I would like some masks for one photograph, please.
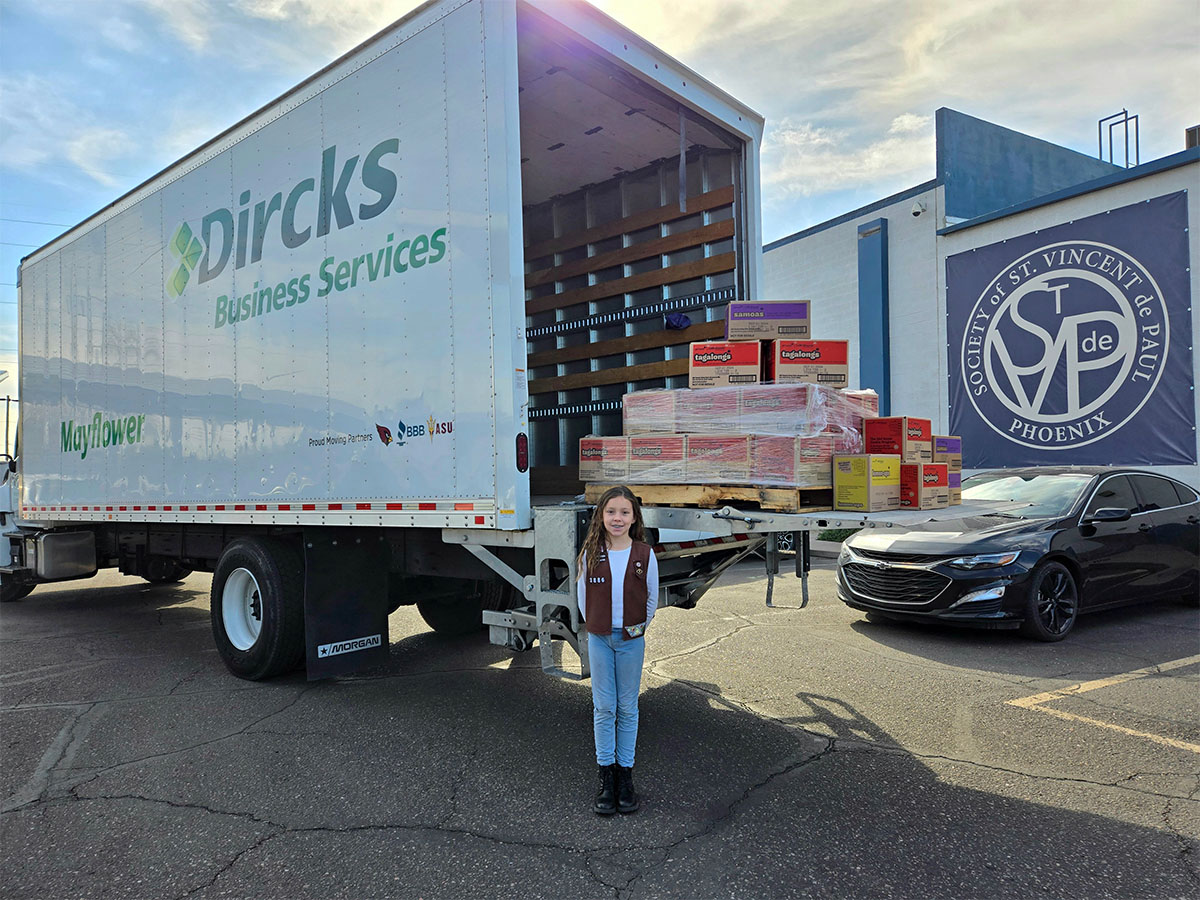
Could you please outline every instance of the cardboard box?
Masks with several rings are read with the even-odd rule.
[[[814,488],[828,488],[832,485],[831,464],[834,453],[834,439],[832,435],[820,435],[804,437],[773,435],[755,435],[752,442],[751,481],[757,485],[772,485]]]
[[[900,475],[900,507],[911,509],[934,509],[949,506],[949,492],[948,469],[944,463],[920,463],[918,464],[902,464]]]
[[[737,414],[737,428],[741,433],[790,434],[814,430],[809,426],[810,415],[809,406],[811,392],[808,385],[801,384],[785,385],[761,385],[744,387],[739,390],[739,402]]]
[[[581,481],[600,482],[624,482],[629,477],[629,439],[625,437],[605,437],[589,436],[580,439],[579,452],[579,477]]]
[[[822,398],[825,403],[827,420],[829,424],[841,425],[853,428],[861,432],[863,420],[878,417],[878,395],[872,390],[855,390],[843,389],[822,391]]]
[[[933,462],[931,420],[911,417],[865,418],[863,425],[864,449],[867,454],[899,454],[903,463],[914,463]]]
[[[714,434],[710,435],[688,434],[685,447],[686,465],[685,469],[686,481],[690,484],[736,484],[750,481],[750,456],[751,438],[747,435]]]
[[[948,474],[949,484],[949,505],[958,505],[962,502],[961,479],[962,479],[961,472],[950,471]]]
[[[676,390],[674,433],[725,434],[738,433],[738,416],[739,388],[732,387],[703,390]]]
[[[731,301],[728,306],[726,317],[726,340],[772,340],[780,338],[806,339],[810,337],[810,301]]]
[[[901,461],[898,455],[873,454],[835,455],[832,463],[833,483],[833,505],[836,510],[871,511],[895,510],[900,508],[900,473]]]
[[[692,342],[689,349],[689,388],[704,388],[755,384],[760,383],[763,359],[762,346],[758,341],[741,342],[735,341],[720,342]]]
[[[950,472],[961,472],[962,465],[961,444],[961,436],[933,435],[933,462],[946,463]]]
[[[843,340],[802,341],[796,340],[776,340],[771,342],[767,363],[767,379],[778,384],[805,382],[833,388],[844,388],[848,386],[848,342]]]
[[[686,436],[682,435],[630,436],[629,463],[629,480],[637,484],[685,483],[685,454]]]
[[[677,391],[671,390],[650,390],[627,393],[622,399],[623,430],[625,435],[674,433],[678,430],[675,423],[675,407]]]

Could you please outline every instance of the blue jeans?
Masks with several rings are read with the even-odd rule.
[[[594,732],[597,764],[606,767],[615,762],[623,767],[632,767],[634,763],[638,725],[638,696],[644,659],[644,638],[624,639],[621,631],[606,635],[588,634],[588,648],[594,709]]]

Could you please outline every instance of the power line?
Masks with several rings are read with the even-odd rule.
[[[27,247],[34,248],[40,246],[38,245],[22,243],[6,242],[0,241],[0,245],[6,246],[23,247]]]
[[[58,223],[14,218],[0,217],[0,221],[18,223],[42,225],[60,227],[70,227],[64,223]]]

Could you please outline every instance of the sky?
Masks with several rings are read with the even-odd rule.
[[[763,236],[769,242],[935,177],[934,110],[944,106],[1095,156],[1097,119],[1125,109],[1139,116],[1143,163],[1184,149],[1184,129],[1200,121],[1200,0],[817,0],[596,0],[595,5],[766,117],[762,159]],[[409,0],[0,0],[0,371],[14,372],[16,359],[16,273],[21,257],[96,211],[418,5]],[[12,376],[0,382],[0,397],[17,391]]]

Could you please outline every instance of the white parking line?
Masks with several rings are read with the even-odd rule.
[[[1077,684],[1070,687],[1011,700],[1006,703],[1022,708],[1039,711],[1065,720],[1085,723],[1200,754],[1200,745],[1186,742],[1156,734],[1137,731],[1123,726],[1043,706],[1049,702],[1153,675],[1200,663],[1200,654],[1105,678]]]

